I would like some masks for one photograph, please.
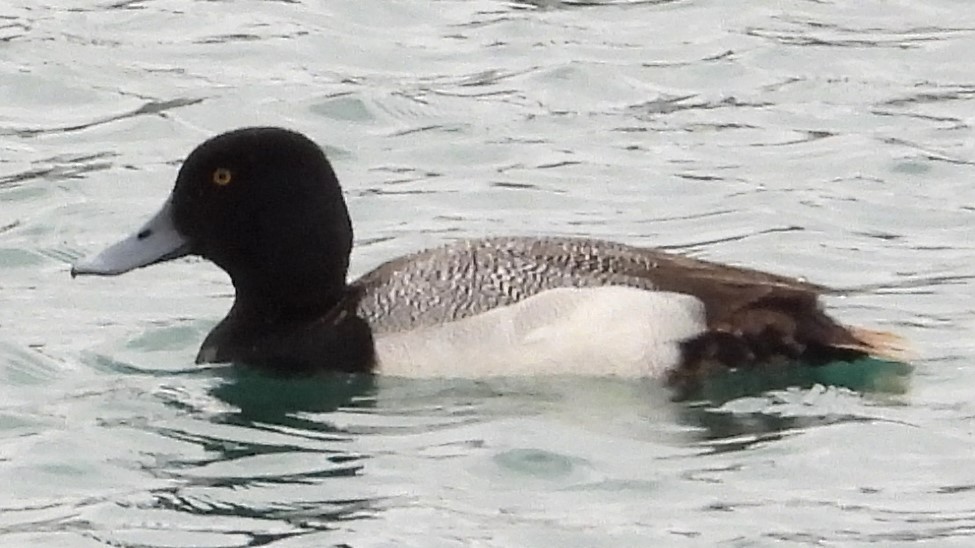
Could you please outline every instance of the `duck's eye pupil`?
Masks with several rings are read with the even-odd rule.
[[[232,179],[232,174],[230,170],[225,168],[218,168],[213,172],[212,179],[213,183],[220,186],[224,186],[230,183]]]

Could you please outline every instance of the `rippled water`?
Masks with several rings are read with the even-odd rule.
[[[924,539],[967,547],[975,534],[971,385],[975,387],[973,219],[975,17],[967,2],[949,0],[732,2],[684,1],[375,1],[9,0],[0,7],[0,541],[5,546],[415,546],[894,545]],[[701,403],[672,404],[661,387],[604,380],[552,379],[475,382],[368,380],[276,381],[191,363],[202,337],[228,308],[233,292],[222,273],[199,260],[179,262],[112,279],[70,280],[68,263],[134,227],[166,196],[181,158],[207,135],[249,124],[285,125],[306,132],[327,148],[345,187],[357,230],[354,275],[404,252],[459,236],[497,234],[569,234],[598,236],[801,276],[850,291],[827,302],[842,320],[897,331],[912,340],[918,356],[908,392],[837,370],[769,387],[754,379],[734,380]]]

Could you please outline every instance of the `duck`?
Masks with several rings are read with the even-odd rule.
[[[892,333],[844,325],[824,312],[819,299],[833,290],[804,280],[601,239],[555,236],[500,236],[456,240],[387,261],[353,281],[347,279],[353,240],[352,223],[339,181],[322,148],[300,132],[278,127],[246,127],[215,135],[196,147],[182,162],[172,191],[158,212],[132,234],[71,266],[71,276],[112,276],[194,254],[212,262],[228,274],[236,293],[230,310],[204,339],[195,362],[241,364],[284,376],[334,372],[419,376],[586,374],[656,378],[686,394],[710,377],[728,370],[823,364],[869,357],[902,359],[903,339]]]

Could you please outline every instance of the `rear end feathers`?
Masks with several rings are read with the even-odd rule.
[[[681,343],[682,361],[680,366],[667,371],[665,378],[666,384],[673,389],[677,400],[686,399],[699,391],[709,379],[730,371],[764,372],[773,376],[779,375],[783,370],[798,367],[817,367],[838,363],[848,363],[871,358],[905,365],[913,355],[904,339],[892,333],[856,327],[846,327],[835,324],[825,332],[832,334],[818,339],[798,341],[794,333],[783,333],[778,326],[770,324],[765,329],[746,332],[712,329]]]
[[[900,362],[904,362],[914,359],[916,355],[905,338],[890,332],[873,330],[860,327],[848,327],[847,329],[850,333],[860,344],[837,345],[837,347],[861,351],[872,356]]]

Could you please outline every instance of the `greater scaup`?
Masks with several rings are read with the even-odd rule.
[[[797,279],[601,240],[561,237],[507,237],[461,240],[392,260],[348,284],[347,272],[353,239],[352,226],[339,183],[321,148],[300,133],[268,126],[229,131],[201,143],[184,161],[172,192],[160,211],[132,236],[73,266],[72,275],[112,275],[193,253],[210,260],[229,274],[237,293],[229,314],[207,335],[196,362],[240,362],[280,372],[344,371],[450,375],[521,374],[541,371],[571,373],[589,363],[588,372],[662,377],[675,386],[687,390],[708,374],[732,367],[757,367],[788,362],[819,364],[871,355],[892,356],[899,352],[897,336],[839,324],[820,309],[818,297],[829,289]],[[507,366],[479,372],[466,358],[486,355]]]

